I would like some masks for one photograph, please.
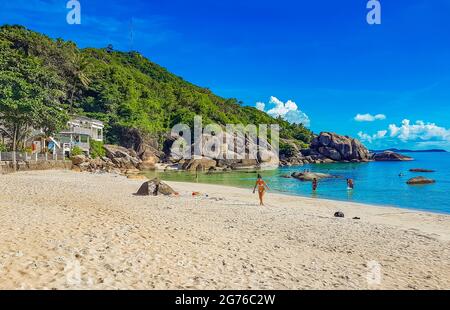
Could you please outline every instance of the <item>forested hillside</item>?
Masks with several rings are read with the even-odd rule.
[[[123,135],[131,129],[136,129],[142,134],[159,139],[170,131],[173,125],[181,122],[191,124],[195,114],[202,115],[204,123],[215,122],[220,124],[235,123],[273,124],[278,123],[281,127],[281,138],[297,140],[300,146],[310,142],[313,134],[301,125],[293,125],[280,119],[275,119],[255,108],[244,106],[235,99],[224,99],[212,93],[209,89],[196,86],[169,72],[136,52],[123,52],[115,51],[111,48],[97,49],[92,48],[80,49],[73,42],[50,38],[19,26],[1,26],[0,31],[0,117],[14,119],[9,123],[24,122],[23,126],[36,125],[44,126],[50,132],[58,129],[66,120],[69,114],[82,114],[105,121],[107,142],[112,143],[119,143]],[[18,118],[20,113],[29,114],[29,118]]]

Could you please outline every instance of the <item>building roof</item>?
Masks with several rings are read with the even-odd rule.
[[[62,131],[64,132],[59,132],[55,134],[55,136],[60,135],[70,135],[85,136],[90,136],[89,134],[83,133],[74,132],[68,131]]]
[[[72,115],[70,121],[77,121],[75,120],[81,121],[85,121],[93,123],[97,123],[103,125],[104,123],[102,121],[95,119],[84,116],[74,115]]]

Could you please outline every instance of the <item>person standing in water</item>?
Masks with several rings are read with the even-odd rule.
[[[268,186],[262,178],[262,177],[259,173],[258,176],[253,192],[254,193],[255,193],[257,188],[258,190],[258,191],[260,203],[261,206],[264,206],[263,198],[266,190],[270,190]]]
[[[312,182],[312,188],[314,192],[316,191],[318,186],[318,182],[316,178],[314,178]]]
[[[349,190],[353,190],[354,188],[354,184],[353,179],[347,179],[347,187]]]

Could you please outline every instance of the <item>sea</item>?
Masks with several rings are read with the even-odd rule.
[[[240,171],[203,173],[173,172],[149,172],[149,177],[159,176],[162,180],[216,184],[252,189],[256,180],[257,173],[260,173],[273,192],[308,197],[363,203],[381,206],[396,207],[438,213],[450,214],[450,153],[426,152],[422,153],[409,153],[405,155],[414,157],[414,161],[394,162],[344,163],[320,164],[286,167],[282,167],[275,170],[259,171]],[[285,177],[295,172],[301,172],[306,169],[315,172],[334,174],[336,178],[320,180],[317,191],[313,192],[311,182],[302,182],[296,179]],[[418,176],[422,176],[436,180],[435,184],[410,186],[406,183],[409,179]],[[436,170],[432,173],[421,173],[409,172],[413,168]],[[355,188],[348,191],[346,181],[347,177],[353,179],[355,183]]]

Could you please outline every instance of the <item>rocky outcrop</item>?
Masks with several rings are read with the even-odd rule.
[[[279,140],[285,145],[288,150],[281,153],[280,158],[280,164],[283,166],[310,164],[341,162],[366,162],[370,161],[370,154],[367,148],[358,140],[347,136],[343,136],[330,132],[323,132],[316,136],[312,141],[309,149],[305,149],[299,150],[294,141],[286,140]]]
[[[315,179],[317,179],[334,178],[335,176],[328,174],[321,173],[305,172],[294,172],[291,176],[301,181],[312,181]]]
[[[155,196],[160,195],[167,195],[165,196],[175,195],[176,193],[170,186],[156,178],[154,179],[143,183],[136,194],[136,195],[143,196],[147,196],[151,195]]]
[[[287,139],[280,139],[280,165],[283,166],[302,166],[305,162],[306,164],[305,159],[302,153],[300,148],[297,144],[295,140]]]
[[[372,159],[375,161],[410,161],[414,160],[413,158],[400,154],[390,151],[385,151],[381,153],[377,153],[373,154]]]
[[[311,144],[310,151],[311,155],[320,158],[321,156],[334,161],[339,161],[360,162],[369,161],[370,157],[370,154],[368,150],[359,140],[346,136],[339,135],[335,133],[327,132],[322,132],[320,135],[314,138]]]
[[[105,145],[104,148],[107,156],[96,158],[90,158],[83,155],[74,156],[71,159],[73,165],[72,170],[82,172],[109,172],[127,174],[138,173],[142,163],[142,161],[133,149],[127,149],[123,147],[112,145]]]
[[[436,183],[436,181],[432,179],[429,179],[421,176],[419,177],[412,178],[406,182],[408,183],[406,184],[413,185],[418,185],[431,184]]]
[[[177,138],[171,137],[167,138],[163,145],[163,150],[164,154],[162,158],[163,163],[171,165],[179,164],[180,169],[194,171],[200,166],[202,170],[219,169],[217,170],[252,169],[259,168],[264,169],[279,168],[279,158],[277,154],[266,141],[267,149],[263,150],[259,149],[256,143],[247,137],[242,137],[238,135],[232,136],[227,133],[223,133],[220,149],[215,150],[212,146],[220,145],[214,142],[215,136],[204,134],[203,136],[202,145],[193,144],[189,147],[192,155],[196,149],[201,154],[201,158],[184,158],[183,153],[173,148],[172,147]],[[241,158],[238,154],[245,154],[245,158]],[[265,142],[260,140],[260,145]],[[229,144],[229,140],[235,142]]]

